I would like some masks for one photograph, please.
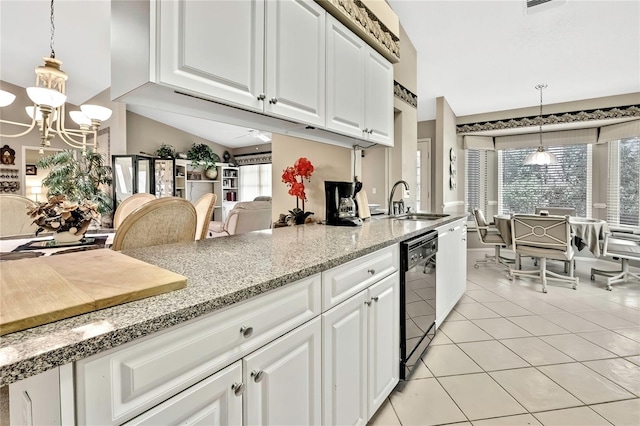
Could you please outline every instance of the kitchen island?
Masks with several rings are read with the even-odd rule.
[[[374,219],[357,228],[308,225],[283,228],[185,244],[178,244],[126,251],[127,255],[183,275],[188,278],[187,288],[86,314],[19,332],[9,334],[0,338],[0,385],[4,386],[57,367],[66,365],[224,308],[346,263],[430,230],[460,220],[464,216],[451,216],[433,221],[417,221],[389,219]]]

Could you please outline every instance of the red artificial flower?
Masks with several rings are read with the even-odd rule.
[[[297,174],[303,178],[309,179],[314,170],[314,168],[310,161],[304,157],[300,157],[294,165]]]
[[[308,181],[314,171],[314,167],[308,159],[304,157],[301,157],[295,162],[293,167],[290,166],[283,170],[282,180],[289,188],[288,192],[289,194],[298,198],[303,201],[303,207],[306,199],[305,187],[303,181],[305,177]]]

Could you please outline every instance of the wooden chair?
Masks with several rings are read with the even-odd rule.
[[[9,194],[0,194],[0,236],[21,235],[34,234],[38,227],[32,223],[33,219],[27,215],[27,208],[34,207],[35,203],[28,198],[19,195]]]
[[[631,279],[640,280],[640,274],[629,271],[629,260],[640,261],[640,227],[636,227],[635,230],[615,230],[612,227],[611,232],[606,234],[603,246],[603,255],[621,259],[621,269],[617,271],[608,271],[591,268],[591,280],[595,280],[595,274],[607,276],[606,289],[612,291],[612,284],[621,283],[625,283]]]
[[[148,202],[127,216],[116,231],[112,247],[113,250],[122,250],[159,245],[194,241],[196,232],[197,216],[194,206],[187,200],[177,197],[162,197]]]
[[[476,228],[480,241],[482,244],[494,246],[495,250],[494,257],[486,254],[484,259],[476,260],[474,267],[477,269],[480,263],[489,264],[495,263],[498,266],[506,267],[508,270],[510,267],[509,263],[514,263],[513,259],[506,258],[501,256],[500,253],[501,246],[508,245],[497,228],[488,224],[482,211],[478,208],[474,208],[473,211]]]
[[[547,280],[573,283],[572,289],[577,289],[579,280],[574,275],[574,252],[571,242],[571,231],[569,221],[569,216],[553,216],[521,215],[517,214],[512,216],[512,243],[516,256],[534,257],[539,259],[539,269],[526,271],[515,269],[510,270],[511,279],[517,276],[539,277],[542,282],[542,292],[547,294]],[[562,275],[546,270],[546,259],[565,261],[570,261],[569,276]]]
[[[114,214],[113,223],[113,228],[117,230],[124,219],[126,217],[139,207],[157,198],[153,194],[145,193],[138,193],[134,194],[120,202]]]
[[[203,239],[207,238],[209,223],[211,220],[217,198],[217,195],[212,193],[206,193],[194,203],[197,216],[197,220],[195,240]]]

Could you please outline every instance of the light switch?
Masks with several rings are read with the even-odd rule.
[[[376,194],[377,192],[377,190],[374,186],[372,189],[372,194]]]

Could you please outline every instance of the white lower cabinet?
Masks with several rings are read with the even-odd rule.
[[[439,327],[464,293],[466,289],[466,249],[467,227],[464,219],[437,228],[438,236],[438,251],[436,255],[436,291],[437,295],[436,304],[436,327]]]
[[[240,360],[233,364],[193,386],[145,413],[126,423],[127,426],[144,425],[242,425],[242,364]]]
[[[399,371],[399,278],[397,271],[322,314],[323,338],[323,425],[348,425],[366,424],[398,382]]]
[[[246,386],[244,410],[245,416],[245,424],[252,425],[319,425],[321,421],[321,324],[319,316],[284,336],[249,355],[243,359],[243,373]]]

